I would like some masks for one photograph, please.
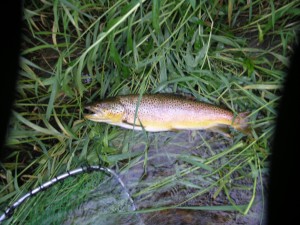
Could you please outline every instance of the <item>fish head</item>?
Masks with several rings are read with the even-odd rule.
[[[83,115],[85,118],[92,121],[99,122],[114,123],[118,123],[122,121],[125,114],[125,110],[123,105],[120,103],[116,101],[112,100],[108,100],[86,106],[85,109],[89,111],[91,113]]]

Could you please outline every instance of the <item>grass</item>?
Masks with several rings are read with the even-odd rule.
[[[4,208],[29,190],[61,173],[84,164],[101,164],[114,168],[120,173],[125,173],[135,165],[142,163],[145,169],[149,158],[148,151],[151,141],[159,143],[159,136],[165,134],[138,134],[112,126],[94,123],[83,119],[83,109],[84,105],[107,97],[132,93],[140,94],[147,93],[170,92],[194,96],[198,100],[224,106],[236,112],[249,111],[253,138],[247,137],[235,132],[231,145],[226,147],[223,151],[215,151],[205,139],[203,145],[212,151],[210,157],[201,157],[190,160],[191,153],[186,152],[183,156],[185,168],[178,168],[177,173],[167,176],[157,183],[150,184],[134,194],[135,199],[144,194],[150,195],[164,188],[173,187],[177,183],[176,179],[188,186],[197,186],[198,182],[183,179],[186,174],[191,174],[200,169],[205,170],[204,181],[210,183],[205,186],[200,184],[190,199],[216,189],[215,197],[224,192],[229,200],[228,207],[235,204],[228,193],[233,172],[239,171],[241,177],[251,178],[253,193],[246,206],[235,208],[246,215],[253,202],[257,182],[268,169],[268,159],[276,114],[276,108],[280,98],[282,83],[299,27],[300,1],[278,1],[272,0],[254,1],[196,1],[192,0],[162,1],[126,1],[122,0],[110,1],[63,1],[24,1],[24,21],[22,51],[20,59],[20,75],[16,94],[17,98],[13,111],[6,147],[7,157],[1,160],[0,207]],[[11,222],[21,220],[26,221],[26,208],[34,207],[34,201],[30,201],[27,206],[16,211]],[[132,147],[138,140],[145,145],[145,150],[136,152]],[[182,207],[187,200],[167,207]],[[154,204],[149,210],[160,210]],[[69,188],[76,188],[78,184],[72,183]],[[185,146],[184,141],[180,145]]]

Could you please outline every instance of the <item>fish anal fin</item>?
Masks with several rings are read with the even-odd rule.
[[[218,133],[228,138],[232,138],[232,135],[230,134],[230,130],[228,126],[221,125],[217,125],[219,126],[216,126],[208,128],[208,130]]]
[[[177,132],[180,132],[180,129],[172,128],[170,128],[169,131],[175,132],[179,133]]]

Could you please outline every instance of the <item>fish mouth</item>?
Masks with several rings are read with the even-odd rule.
[[[97,122],[109,122],[110,120],[104,118],[104,117],[101,112],[100,113],[98,109],[96,108],[98,107],[91,106],[87,106],[85,107],[84,118],[86,119]]]
[[[99,121],[96,119],[99,119],[99,114],[97,113],[97,109],[95,107],[91,106],[86,106],[84,111],[84,118],[90,120],[95,121]]]
[[[89,120],[96,121],[97,119],[97,115],[95,114],[84,114],[84,118]]]
[[[84,118],[92,121],[99,122],[105,122],[107,123],[111,121],[112,120],[106,119],[102,117],[98,114],[94,113],[96,114],[84,114]]]
[[[85,107],[85,111],[90,112],[96,113],[97,112],[97,108],[93,106],[85,106],[84,109]]]

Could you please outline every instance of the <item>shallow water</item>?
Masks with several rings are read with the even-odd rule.
[[[78,182],[83,183],[76,190],[70,187],[67,182],[62,185],[53,185],[53,193],[48,190],[42,193],[49,198],[40,201],[49,201],[44,207],[46,216],[37,213],[31,217],[31,224],[98,224],[113,225],[117,224],[160,225],[201,224],[205,225],[214,224],[248,224],[252,225],[264,224],[265,198],[263,187],[258,179],[255,201],[247,215],[242,214],[232,207],[233,203],[244,210],[252,197],[254,180],[251,176],[253,172],[249,163],[239,166],[243,161],[248,162],[250,158],[248,153],[240,156],[240,148],[234,149],[226,154],[222,154],[233,146],[232,140],[219,134],[205,131],[186,131],[182,132],[165,132],[157,133],[125,132],[110,143],[113,148],[128,152],[136,153],[130,160],[126,159],[114,169],[125,186],[125,189],[114,176],[105,176],[102,172],[87,174],[83,177],[70,177],[70,184]],[[61,188],[63,196],[59,197],[58,193]],[[238,160],[231,160],[238,155]]]
[[[121,177],[129,189],[134,199],[136,206],[139,210],[153,208],[169,206],[214,206],[231,205],[223,191],[214,196],[217,190],[218,185],[210,190],[201,194],[205,189],[220,179],[221,174],[210,175],[210,171],[194,166],[190,163],[188,163],[190,159],[198,159],[200,162],[217,154],[232,145],[232,140],[215,133],[204,131],[186,131],[177,133],[171,132],[167,132],[162,135],[150,134],[148,137],[150,145],[146,147],[138,142],[132,145],[132,151],[141,151],[147,148],[147,165],[143,167],[143,157],[134,166],[122,172]],[[236,212],[207,211],[179,209],[169,209],[164,211],[142,214],[144,224],[260,224],[263,216],[262,212],[263,206],[261,195],[260,185],[258,185],[257,202],[249,213],[245,216],[240,213]],[[241,172],[249,172],[251,168],[244,168],[244,171],[238,171],[231,174],[230,179],[229,194],[235,204],[240,205],[247,204],[252,196],[252,189],[250,188],[253,182],[252,178],[248,178],[239,179]],[[215,169],[227,163],[230,158],[222,157],[214,162],[209,166]],[[242,190],[231,188],[235,186],[249,186],[249,190]]]

